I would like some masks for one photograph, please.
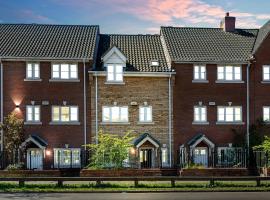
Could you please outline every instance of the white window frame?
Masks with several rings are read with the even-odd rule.
[[[41,121],[41,109],[40,105],[27,105],[26,108],[26,122],[32,123],[36,123]],[[29,107],[32,111],[32,120],[29,120],[28,115],[28,109]],[[39,120],[36,120],[35,113],[35,109],[38,109],[39,111]]]
[[[242,82],[242,66],[238,65],[227,65],[223,66],[217,66],[217,82]],[[228,74],[226,73],[226,69],[229,67],[232,67],[232,80],[228,80],[228,76],[227,78]],[[240,68],[240,79],[236,79],[235,74],[235,68]],[[223,78],[219,78],[219,69],[222,68],[223,68]]]
[[[109,83],[123,83],[124,79],[123,81],[124,72],[124,68],[123,64],[107,64],[106,67],[106,78],[107,76],[106,81]],[[112,67],[113,69],[113,73],[112,71],[113,77],[113,79],[111,80],[109,80],[109,67]],[[121,67],[122,70],[121,73],[117,73],[116,70],[116,69],[118,66]],[[120,75],[121,75],[121,80],[117,80],[117,74]]]
[[[40,63],[34,62],[27,62],[26,65],[26,76],[25,80],[40,80]],[[35,70],[36,72],[35,68],[36,64],[38,67],[38,75],[36,78],[35,74]],[[31,77],[30,74],[28,72],[28,67],[31,67]]]
[[[229,123],[227,124],[234,123],[242,123],[243,121],[243,119],[242,106],[218,106],[217,109],[217,123]],[[226,116],[226,112],[227,108],[233,108],[233,121],[229,121],[225,119],[228,117]],[[236,120],[235,118],[236,114],[235,116],[235,110],[236,108],[240,108],[240,112],[241,116],[240,117],[241,119],[240,120]],[[220,120],[219,117],[219,113],[221,108],[225,109],[224,110],[224,120]]]
[[[128,106],[103,106],[102,109],[102,122],[105,123],[128,123],[129,121],[129,111]],[[114,121],[115,120],[111,120],[113,119],[112,110],[114,108],[118,108],[119,110],[118,114],[119,112],[118,120]],[[127,109],[127,120],[121,120],[121,109],[123,108]],[[109,109],[109,120],[106,120],[104,114],[104,109],[107,108]]]
[[[139,109],[139,122],[142,123],[152,123],[153,121],[153,115],[152,106],[140,106]],[[148,114],[147,110],[150,109],[151,119],[149,120],[147,120],[147,116]],[[144,116],[142,120],[141,116],[141,112],[143,108],[143,112]]]
[[[79,78],[78,79],[79,75],[79,72],[78,63],[52,63],[51,66],[51,80],[78,80]],[[62,75],[63,71],[61,70],[63,66],[64,65],[68,65],[68,78],[63,78]],[[71,65],[75,65],[76,67],[76,77],[71,77]],[[54,65],[58,65],[58,69],[60,70],[56,71],[53,70]],[[53,73],[55,72],[58,72],[59,74],[59,76],[58,77],[54,77]]]
[[[61,106],[57,105],[53,105],[51,109],[51,121],[55,123],[66,123],[79,122],[79,106],[75,105],[65,105],[67,106],[59,105]],[[69,107],[69,120],[67,121],[63,121],[62,119],[62,115],[61,111],[62,113],[61,108],[63,107]],[[71,108],[77,108],[77,120],[71,120]],[[59,120],[54,120],[53,115],[54,117],[54,115],[53,111],[55,107],[58,107],[59,109]]]
[[[195,107],[194,105],[193,112],[193,122],[194,124],[199,123],[207,123],[207,106],[203,106],[197,105]],[[197,107],[199,110],[199,116],[200,120],[196,120],[196,113],[195,111]],[[202,108],[205,108],[205,120],[202,120]]]
[[[270,65],[263,65],[262,68],[262,81],[266,82],[270,82]],[[267,73],[269,77],[268,79],[265,78],[265,74],[266,70],[268,73]]]
[[[263,121],[269,123],[270,123],[270,106],[263,106]],[[267,115],[268,119],[266,121],[265,114],[265,109],[268,109],[268,117]]]
[[[56,168],[60,167],[58,168],[80,168],[81,166],[81,149],[79,148],[54,148],[54,167]],[[58,151],[60,151],[60,155],[62,152],[62,156],[61,154],[60,157],[63,156],[63,152],[67,150],[69,150],[71,154],[71,159],[69,163],[65,164],[66,163],[58,163]],[[79,151],[79,156],[78,154],[79,162],[80,163],[74,164],[74,159],[76,158],[72,156],[75,154],[71,153],[75,151]],[[59,161],[61,162],[61,160]]]
[[[197,82],[203,81],[203,82],[207,81],[207,72],[206,65],[194,65],[193,68],[193,80],[194,82],[199,81]],[[195,69],[198,68],[199,72],[198,70],[198,76],[200,77],[196,78],[195,73],[196,75]],[[202,73],[202,68],[206,69],[205,70],[204,78],[202,78],[203,74],[202,76],[203,71]]]

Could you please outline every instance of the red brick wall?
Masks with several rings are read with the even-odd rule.
[[[173,64],[173,66],[176,71],[175,83],[173,91],[173,101],[174,123],[174,145],[175,153],[179,148],[179,146],[187,142],[196,135],[200,133],[204,134],[214,143],[218,146],[230,143],[233,143],[234,136],[231,130],[233,128],[245,128],[245,125],[216,125],[217,119],[217,106],[223,106],[228,106],[228,102],[232,102],[232,106],[242,106],[242,111],[243,122],[246,122],[246,66],[242,66],[242,76],[244,83],[216,83],[217,77],[217,65],[207,65],[207,79],[210,83],[192,83],[193,77],[193,64]],[[207,106],[207,116],[209,125],[192,125],[193,119],[193,108],[195,105],[199,105],[199,101],[203,101],[203,105]],[[215,102],[216,106],[208,106],[209,102]]]
[[[78,67],[79,71],[79,76],[80,82],[49,82],[51,75],[51,62],[40,62],[40,76],[43,81],[24,81],[26,74],[26,62],[3,62],[4,70],[4,85],[3,83],[4,91],[4,116],[5,116],[14,110],[17,103],[19,104],[19,108],[17,111],[18,115],[25,119],[26,105],[31,105],[31,101],[35,101],[36,105],[41,105],[41,115],[42,125],[25,125],[26,133],[26,137],[30,134],[36,134],[40,136],[48,142],[48,147],[52,148],[59,147],[57,148],[65,147],[65,144],[69,144],[70,147],[80,147],[84,142],[83,122],[84,124],[83,111],[83,63],[79,63]],[[49,125],[51,118],[51,105],[63,105],[63,101],[67,101],[67,105],[79,105],[79,117],[80,125]],[[49,105],[45,106],[40,104],[43,99],[49,101]],[[90,123],[88,123],[88,143],[90,140]],[[92,63],[87,63],[87,71],[91,64]],[[88,79],[86,79],[86,86],[88,90]],[[90,121],[90,115],[87,121]],[[86,92],[88,96],[90,93]],[[88,76],[87,72],[86,76]],[[90,105],[89,101],[88,105]]]

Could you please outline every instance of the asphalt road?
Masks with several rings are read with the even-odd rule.
[[[184,193],[178,192],[180,193],[11,193],[5,194],[0,192],[0,200],[57,200],[101,200],[151,200],[210,200],[257,200],[255,199],[262,200],[270,200],[270,192],[261,192],[257,193],[253,192],[210,192],[205,192],[201,193],[197,192],[193,193]]]

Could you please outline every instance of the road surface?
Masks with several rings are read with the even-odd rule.
[[[248,200],[270,200],[270,192],[258,192],[260,193],[252,192],[206,192],[200,193],[202,192],[186,193],[176,192],[174,193],[0,193],[0,200],[87,200],[132,200],[190,200]]]

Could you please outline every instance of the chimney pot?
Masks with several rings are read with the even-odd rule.
[[[229,17],[230,15],[229,11],[228,13],[227,11],[226,16]]]

